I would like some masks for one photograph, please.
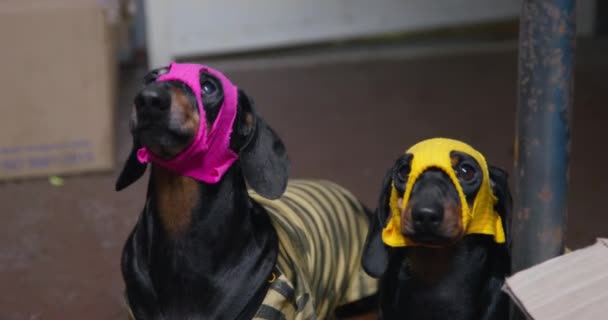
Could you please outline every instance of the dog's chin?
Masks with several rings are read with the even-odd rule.
[[[143,128],[138,128],[132,132],[134,139],[138,141],[152,153],[159,158],[166,160],[170,160],[174,158],[184,150],[189,144],[192,138],[188,137],[183,137],[178,134],[175,134],[165,129],[160,129],[152,127],[141,127]]]
[[[460,240],[461,236],[448,236],[433,234],[419,234],[415,233],[410,235],[403,234],[410,239],[418,245],[422,246],[433,247],[448,247],[453,245]]]

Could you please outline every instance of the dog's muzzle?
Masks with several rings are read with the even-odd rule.
[[[199,125],[196,137],[186,149],[172,159],[166,160],[155,155],[145,147],[138,150],[138,158],[141,163],[152,162],[184,176],[208,183],[214,183],[218,182],[231,165],[239,156],[229,148],[232,127],[236,117],[238,98],[238,89],[222,73],[204,65],[192,64],[181,64],[173,62],[169,66],[169,72],[159,77],[156,81],[181,81],[191,89],[195,96],[200,117]],[[209,131],[207,133],[206,118],[201,95],[200,74],[201,69],[215,76],[221,81],[224,92],[224,99],[217,117]]]

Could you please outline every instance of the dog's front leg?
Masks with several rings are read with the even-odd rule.
[[[504,280],[493,277],[489,281],[484,291],[481,296],[480,311],[479,320],[507,320],[509,317],[509,301],[507,295],[501,290]]]
[[[130,310],[131,317],[137,320],[146,319],[162,320],[163,318],[158,305],[158,299],[151,280],[145,257],[145,241],[144,236],[140,230],[141,224],[139,223],[129,237],[124,248],[122,258],[122,272],[126,287],[127,304]]]

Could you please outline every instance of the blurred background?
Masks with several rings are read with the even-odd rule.
[[[490,162],[512,172],[517,91],[517,46],[520,0],[306,0],[227,0],[219,1],[171,0],[4,0],[0,2],[0,63],[4,75],[0,80],[1,109],[0,136],[0,318],[11,320],[36,319],[126,319],[119,266],[121,249],[144,204],[146,178],[121,193],[114,192],[114,181],[131,146],[127,123],[132,100],[146,70],[167,64],[171,60],[202,62],[220,69],[255,100],[258,110],[284,140],[293,164],[292,177],[316,177],[334,180],[350,189],[373,209],[384,172],[408,146],[426,137],[445,136],[466,140],[482,151]],[[597,0],[578,0],[577,5],[577,42],[567,245],[576,248],[593,243],[596,237],[608,235],[608,218],[602,205],[608,190],[608,151],[605,147],[608,92],[608,2]]]

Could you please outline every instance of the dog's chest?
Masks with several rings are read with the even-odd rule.
[[[451,283],[442,283],[431,287],[423,285],[418,285],[416,282],[412,281],[409,286],[402,287],[397,295],[399,308],[402,312],[398,314],[406,314],[413,319],[421,319],[438,320],[443,319],[460,320],[469,319],[473,320],[476,308],[475,295],[472,291],[463,286],[456,285],[457,282]],[[460,286],[461,290],[456,289]]]
[[[413,254],[392,265],[392,277],[383,280],[387,299],[391,302],[386,303],[384,309],[393,314],[395,319],[406,314],[410,319],[429,319],[474,320],[479,309],[478,300],[482,285],[487,277],[487,270],[483,261],[486,257],[480,256],[477,252],[466,254],[458,251],[454,256],[446,257],[424,257]],[[388,315],[385,319],[392,319]]]

